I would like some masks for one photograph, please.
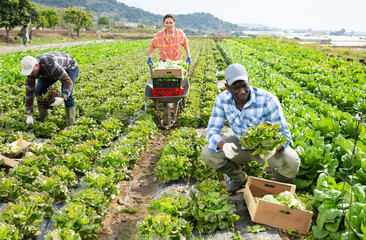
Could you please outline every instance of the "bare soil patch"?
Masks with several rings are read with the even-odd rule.
[[[106,216],[103,222],[103,228],[99,236],[96,240],[122,240],[133,239],[137,233],[137,229],[136,226],[137,222],[143,220],[147,214],[146,208],[149,204],[153,197],[153,194],[157,184],[159,183],[153,170],[159,160],[158,153],[164,146],[165,141],[168,135],[159,135],[151,139],[147,147],[134,167],[131,172],[132,178],[128,181],[122,181],[120,188],[120,195],[111,201],[110,211]]]

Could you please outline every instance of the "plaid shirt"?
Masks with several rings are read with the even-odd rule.
[[[33,77],[26,76],[26,107],[27,115],[33,115],[33,106],[35,87],[35,79],[56,80],[62,80],[62,97],[66,100],[69,96],[71,92],[73,85],[71,79],[65,79],[63,76],[68,73],[68,72],[77,68],[77,61],[73,57],[66,53],[58,52],[47,52],[49,53],[44,53],[36,57],[40,67],[38,75],[39,76]]]
[[[184,48],[188,44],[188,40],[186,36],[183,31],[178,29],[174,29],[173,32],[172,36],[168,39],[165,32],[165,29],[156,34],[149,47],[151,51],[152,50],[156,49],[154,48],[159,48],[159,55],[160,59],[164,60],[164,61],[168,59],[174,61],[181,60],[181,51],[180,46],[181,44]]]
[[[219,141],[224,141],[220,131],[224,125],[225,119],[227,119],[235,135],[239,141],[244,131],[253,125],[260,125],[268,121],[272,123],[279,123],[282,129],[278,131],[287,137],[287,143],[283,145],[286,149],[292,139],[280,104],[276,97],[271,93],[262,89],[257,88],[250,86],[250,98],[241,111],[240,112],[231,93],[227,90],[226,90],[218,95],[215,101],[210,118],[206,132],[206,137],[209,144],[209,150],[212,152],[218,152],[217,145]]]

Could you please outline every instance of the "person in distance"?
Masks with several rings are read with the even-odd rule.
[[[165,28],[157,33],[154,37],[149,47],[149,51],[148,60],[147,64],[153,65],[153,61],[152,61],[151,57],[153,53],[154,49],[159,48],[159,56],[162,61],[166,61],[168,59],[172,61],[179,61],[182,57],[180,45],[183,46],[187,55],[186,63],[191,64],[191,60],[188,42],[187,38],[183,31],[175,28],[176,21],[174,16],[170,14],[164,15],[163,21]]]

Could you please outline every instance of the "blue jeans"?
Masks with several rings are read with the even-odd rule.
[[[38,96],[43,95],[47,93],[47,88],[48,88],[58,81],[58,79],[39,79],[36,86],[35,91],[35,95]],[[77,68],[68,72],[68,74],[72,81],[73,82],[73,86],[71,90],[70,96],[65,100],[65,107],[74,107],[75,105],[75,103],[72,95],[76,79],[78,76],[79,72],[79,68],[77,66]],[[63,91],[63,87],[62,85],[62,89]]]

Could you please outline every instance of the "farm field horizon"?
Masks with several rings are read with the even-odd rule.
[[[0,166],[0,239],[24,239],[39,235],[39,239],[52,239],[56,236],[69,236],[64,239],[132,239],[146,235],[146,227],[152,228],[148,223],[161,221],[169,224],[189,239],[194,235],[206,240],[212,233],[229,230],[233,237],[237,237],[239,220],[227,194],[216,184],[225,182],[223,176],[215,172],[204,163],[201,156],[201,148],[207,144],[205,134],[199,134],[198,129],[206,129],[217,94],[225,90],[219,83],[223,82],[225,68],[231,63],[240,63],[247,68],[251,86],[267,90],[277,97],[282,106],[293,140],[290,145],[297,153],[301,160],[300,170],[292,182],[296,187],[296,193],[307,209],[314,212],[312,225],[308,234],[304,235],[289,231],[278,231],[283,239],[357,239],[350,226],[362,240],[366,235],[363,220],[365,215],[366,191],[366,65],[359,61],[363,56],[358,54],[354,61],[347,60],[349,51],[342,57],[330,56],[317,47],[304,47],[287,40],[264,37],[260,38],[233,38],[223,39],[191,38],[190,43],[192,63],[189,68],[188,75],[190,87],[189,95],[185,99],[185,106],[178,116],[178,127],[168,130],[159,129],[153,101],[144,97],[145,84],[151,76],[146,62],[150,40],[115,41],[0,54],[0,153],[6,154],[7,146],[21,137],[32,143],[28,154],[22,156],[18,166],[14,168]],[[59,51],[68,53],[78,61],[80,73],[75,85],[73,94],[76,101],[76,120],[74,126],[66,128],[64,107],[54,107],[44,123],[39,123],[39,114],[36,110],[34,114],[35,123],[31,126],[26,124],[25,96],[25,78],[20,73],[20,60],[27,55],[35,56],[48,51]],[[192,210],[199,203],[191,200],[183,192],[155,198],[152,190],[160,183],[181,182],[196,182],[196,198],[204,190],[217,191],[224,216],[211,223]],[[271,172],[258,162],[241,166],[249,176],[271,179]],[[154,53],[152,60],[158,62],[158,54]],[[166,202],[173,206],[169,209],[163,207]],[[173,229],[161,229],[167,233]],[[345,220],[344,213],[349,220],[350,224]],[[136,189],[131,189],[137,181]]]

